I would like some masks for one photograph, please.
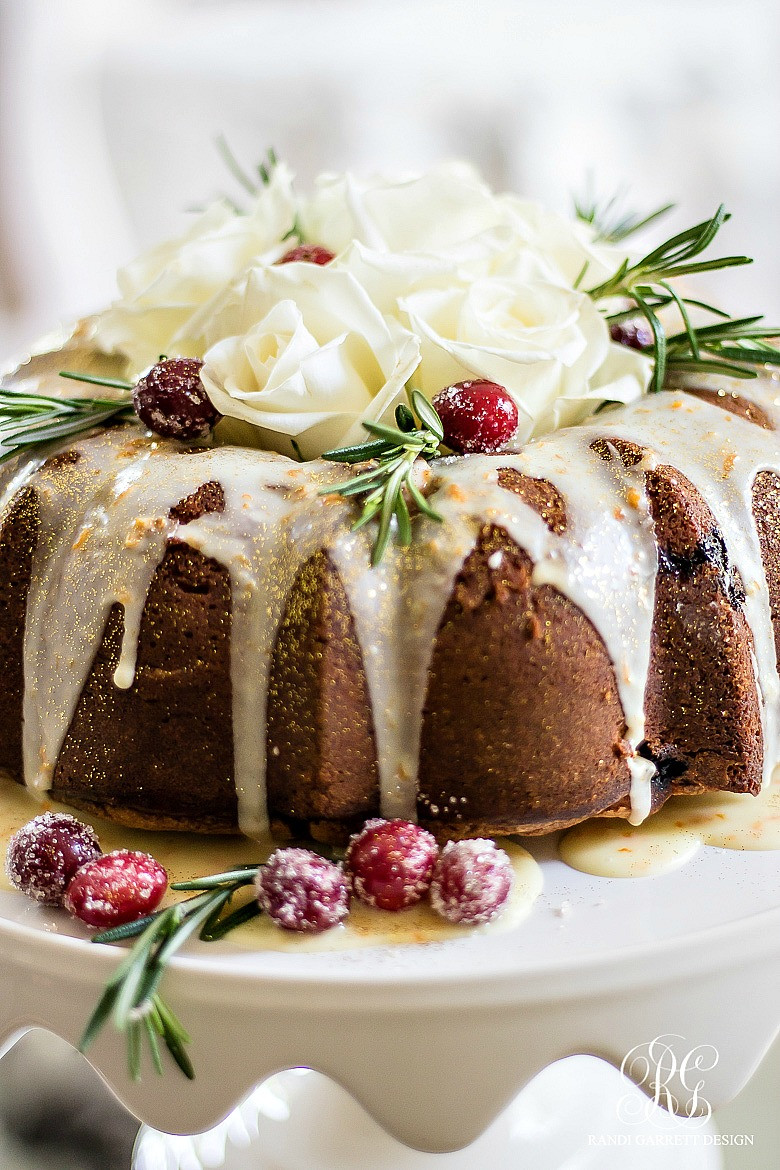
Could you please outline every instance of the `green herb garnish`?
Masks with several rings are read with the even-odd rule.
[[[780,335],[780,328],[763,325],[761,316],[734,318],[708,303],[685,296],[669,283],[675,279],[752,263],[751,258],[741,255],[728,255],[704,259],[703,254],[711,245],[729,216],[722,204],[711,218],[674,235],[633,263],[627,258],[607,280],[586,290],[592,299],[601,305],[608,322],[616,322],[640,314],[648,321],[654,340],[644,349],[653,359],[654,366],[649,391],[662,390],[668,371],[714,373],[743,378],[757,377],[756,365],[780,364],[780,354],[767,340]],[[600,238],[621,239],[659,216],[665,208],[644,218],[630,217],[619,234]],[[660,309],[677,309],[684,327],[682,331],[668,336]],[[690,320],[689,308],[696,308],[719,319],[713,324],[694,326]],[[613,308],[616,300],[625,302],[620,309]]]
[[[268,148],[264,159],[256,166],[259,184],[244,168],[235,155],[224,134],[219,134],[215,140],[216,147],[227,169],[248,194],[255,197],[263,185],[267,186],[270,182],[274,171],[278,165],[278,158],[273,148]]]
[[[185,941],[196,932],[202,941],[216,941],[262,912],[255,898],[232,910],[229,905],[235,894],[253,883],[260,867],[252,863],[220,874],[171,885],[171,890],[196,891],[193,897],[140,920],[96,934],[93,943],[114,943],[134,938],[138,940],[110,978],[81,1038],[79,1049],[85,1053],[109,1019],[126,1040],[129,1074],[133,1080],[140,1080],[143,1044],[146,1040],[155,1071],[162,1076],[161,1041],[186,1077],[193,1079],[194,1070],[186,1050],[190,1038],[172,1010],[157,992],[168,962]]]
[[[55,443],[117,420],[132,413],[132,405],[129,398],[113,399],[85,398],[56,398],[10,388],[0,388],[0,463],[42,444]],[[117,380],[86,375],[79,375],[80,380],[117,388],[130,389],[130,385]]]
[[[414,464],[419,457],[430,458],[438,454],[444,438],[442,422],[430,401],[419,390],[412,390],[410,396],[411,407],[401,403],[395,410],[396,428],[370,421],[363,422],[365,429],[377,438],[362,444],[324,452],[323,459],[354,465],[370,460],[375,461],[375,466],[338,485],[321,489],[320,494],[339,494],[345,498],[363,497],[363,509],[352,527],[356,531],[378,515],[379,525],[372,552],[372,564],[377,565],[383,557],[390,539],[394,518],[398,543],[408,547],[412,538],[411,518],[406,493],[418,510],[432,519],[441,522],[442,518],[428,503],[413,479]]]
[[[262,189],[270,184],[275,170],[279,164],[278,156],[273,148],[268,148],[264,158],[255,167],[259,182],[240,163],[224,135],[220,133],[215,140],[216,147],[228,171],[250,197],[256,198]],[[283,237],[283,241],[294,238],[302,240],[303,236],[297,215],[292,226]],[[225,195],[221,197],[228,202],[237,215],[245,214],[244,209],[230,196]]]
[[[574,199],[574,211],[580,221],[589,225],[594,229],[596,241],[615,244],[624,240],[673,210],[677,206],[673,203],[665,204],[649,213],[639,213],[621,210],[624,194],[620,191],[605,202],[599,203],[590,192],[582,199]]]

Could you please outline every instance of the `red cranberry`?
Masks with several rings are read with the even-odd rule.
[[[103,930],[142,918],[156,909],[167,889],[168,879],[166,871],[154,858],[144,853],[125,850],[119,850],[99,857],[81,868],[69,884],[64,899],[64,905],[69,912],[88,925]]]
[[[93,829],[69,814],[46,812],[36,817],[15,833],[9,842],[6,859],[6,870],[12,885],[26,895],[46,904],[60,905],[67,886],[80,867],[100,856],[98,839]]]
[[[470,839],[446,844],[436,866],[431,887],[430,898],[433,908],[449,922],[460,925],[475,925],[487,922],[496,917],[506,903],[512,888],[514,876],[509,858],[503,850],[498,849],[493,841],[485,839]]]
[[[206,438],[221,417],[209,399],[199,376],[203,361],[187,358],[164,359],[152,367],[138,382],[133,391],[133,404],[137,415],[146,426],[162,437],[183,440]]]
[[[444,430],[444,442],[452,450],[462,454],[498,452],[516,433],[519,418],[516,404],[504,387],[486,380],[468,380],[446,387],[434,397],[433,404],[441,419]]]
[[[623,321],[613,322],[610,326],[610,335],[613,342],[635,349],[644,349],[653,345],[653,335],[649,325],[643,318],[631,318]]]
[[[395,912],[419,902],[429,889],[438,853],[438,847],[434,837],[419,826],[400,819],[390,820],[374,819],[368,821],[361,832],[351,838],[345,858],[345,866],[353,891],[360,900],[373,907]]]
[[[335,258],[335,254],[323,246],[315,244],[301,244],[291,249],[280,258],[277,263],[282,264],[293,262],[307,262],[322,266],[327,265]]]
[[[349,893],[344,875],[339,866],[306,849],[294,847],[276,850],[260,870],[256,879],[256,891],[258,902],[276,924],[284,929],[298,932],[317,933],[338,925],[349,912]]]

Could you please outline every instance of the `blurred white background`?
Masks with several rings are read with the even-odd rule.
[[[186,210],[231,186],[213,143],[222,132],[249,167],[273,144],[307,183],[320,169],[424,167],[443,156],[466,156],[477,163],[491,182],[566,208],[591,174],[600,193],[628,184],[630,202],[644,210],[673,198],[681,204],[669,226],[690,224],[725,201],[735,216],[722,232],[724,248],[759,257],[754,267],[725,274],[711,291],[730,308],[780,317],[780,67],[780,4],[773,0],[391,0],[0,0],[0,362],[42,333],[106,303],[113,296],[115,268],[138,250],[184,225]],[[780,1164],[776,1109],[780,1064],[777,1056],[738,1103],[718,1119],[724,1130],[756,1132],[757,1148],[734,1155],[733,1167],[767,1170]],[[66,1061],[60,1045],[40,1039],[16,1050],[0,1075],[0,1098],[40,1100],[40,1059]],[[126,1154],[100,1151],[101,1167],[126,1164]],[[20,1166],[4,1148],[0,1121],[0,1166]],[[53,1160],[34,1154],[30,1167],[66,1164]]]
[[[675,198],[679,225],[705,216],[723,199],[735,215],[723,233],[724,247],[760,257],[751,269],[726,274],[722,299],[734,308],[780,315],[780,240],[775,219],[780,190],[780,7],[775,0],[621,0],[392,0],[0,0],[0,352],[112,298],[115,268],[138,249],[183,225],[183,212],[231,184],[212,143],[222,131],[249,166],[272,144],[306,182],[320,169],[422,167],[443,156],[462,155],[477,161],[490,181],[566,208],[590,172],[605,195],[627,183],[632,203],[644,209]]]

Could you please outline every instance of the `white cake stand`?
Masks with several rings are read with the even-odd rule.
[[[546,888],[528,921],[509,931],[436,944],[322,953],[251,952],[200,943],[174,962],[163,989],[190,1031],[197,1080],[187,1083],[172,1066],[162,1081],[148,1069],[140,1085],[128,1081],[122,1042],[106,1028],[89,1057],[130,1111],[153,1128],[186,1135],[213,1128],[257,1085],[284,1069],[316,1069],[344,1088],[389,1135],[416,1151],[456,1151],[475,1143],[530,1080],[554,1061],[577,1053],[601,1056],[652,1092],[647,1044],[667,1035],[678,1071],[667,1062],[659,1076],[680,1111],[705,1116],[731,1100],[746,1084],[780,1029],[780,853],[741,853],[705,847],[679,871],[660,877],[618,881],[578,874],[555,859],[551,841],[537,844]],[[121,956],[116,948],[93,946],[65,916],[45,912],[18,895],[0,895],[0,1037],[9,1039],[22,1028],[38,1024],[75,1043],[107,975]],[[303,1078],[287,1115],[301,1128],[304,1116],[352,1107],[321,1078]],[[386,1160],[320,1160],[314,1124],[307,1151],[279,1161],[236,1160],[201,1164],[262,1167],[390,1166]],[[511,1143],[511,1108],[490,1132]],[[582,1077],[582,1101],[601,1093],[597,1077]],[[615,1131],[631,1123],[629,1101],[615,1120]],[[289,1077],[272,1083],[270,1093],[292,1093]],[[199,1166],[171,1155],[161,1166]],[[684,1163],[641,1162],[638,1155],[631,1165],[680,1165]],[[590,1159],[588,1167],[617,1164]],[[535,1166],[558,1166],[539,1157]]]

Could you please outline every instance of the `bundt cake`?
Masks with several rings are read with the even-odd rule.
[[[780,389],[766,377],[737,392],[731,382],[664,391],[500,454],[439,458],[417,471],[419,486],[445,523],[417,515],[415,541],[372,568],[368,530],[351,531],[352,502],[321,491],[344,476],[338,465],[226,445],[192,449],[152,436],[134,423],[107,428],[40,459],[7,464],[0,538],[0,767],[66,804],[131,825],[226,833],[272,828],[334,840],[375,813],[417,819],[441,836],[548,832],[600,813],[642,819],[673,793],[721,789],[754,794],[776,761],[780,627]]]
[[[274,830],[335,840],[376,814],[418,820],[442,837],[548,832],[600,814],[640,821],[672,794],[717,790],[756,793],[778,759],[780,612],[780,394],[770,371],[780,358],[760,318],[731,318],[668,282],[749,261],[739,256],[700,260],[726,218],[725,210],[634,257],[622,241],[661,213],[608,222],[594,205],[571,221],[511,195],[495,195],[470,168],[455,163],[403,180],[325,175],[308,198],[296,194],[289,171],[270,153],[246,208],[214,203],[181,238],[153,250],[120,273],[120,301],[79,328],[62,353],[41,354],[0,383],[0,767],[41,794],[133,826],[228,833]],[[65,375],[111,387],[108,399],[65,399]]]

